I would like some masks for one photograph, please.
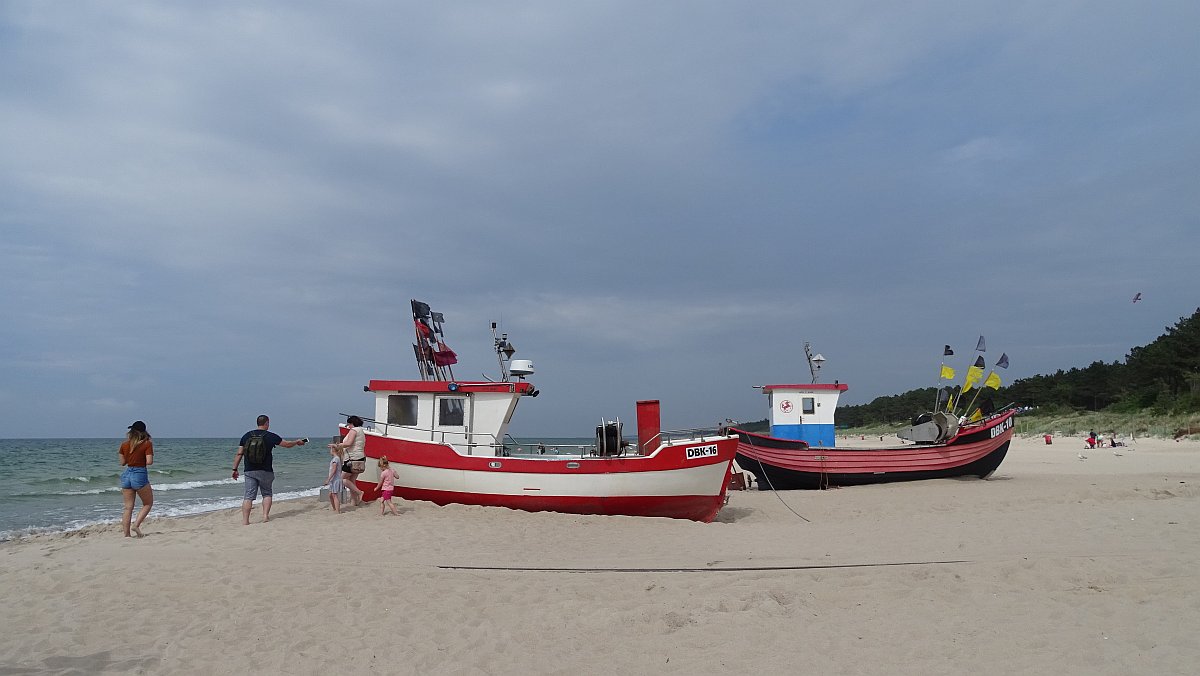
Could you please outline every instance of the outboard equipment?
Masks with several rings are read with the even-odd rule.
[[[922,414],[915,418],[912,425],[897,432],[899,438],[919,444],[931,444],[945,442],[958,432],[958,419],[944,412]]]
[[[596,446],[597,454],[604,457],[622,455],[624,450],[624,444],[622,436],[622,424],[619,420],[606,422],[596,427]]]

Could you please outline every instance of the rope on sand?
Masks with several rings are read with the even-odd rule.
[[[773,485],[763,466],[760,458],[755,457],[754,460],[758,463],[760,471],[760,475],[767,480],[767,484],[773,493],[781,503],[786,508],[792,513],[804,521],[810,523],[811,521],[799,513],[785,502]],[[749,446],[757,448],[753,439],[748,436]]]
[[[949,560],[943,561],[890,562],[874,563],[779,566],[761,566],[674,568],[563,568],[529,567],[467,566],[440,565],[436,568],[446,570],[532,572],[597,573],[675,573],[698,572],[736,572],[820,570],[862,568],[942,565],[972,563],[968,560]]]

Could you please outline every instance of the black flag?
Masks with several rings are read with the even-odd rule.
[[[952,356],[954,353],[950,345],[945,345],[944,350],[944,356]]]
[[[985,363],[982,356],[978,356],[973,366],[981,369],[985,367]]]
[[[1009,364],[1009,360],[1006,354],[1004,352],[996,363],[996,366],[1000,368],[1008,368]]]
[[[981,335],[979,338],[976,350],[980,352],[985,352],[985,341],[984,336]]]

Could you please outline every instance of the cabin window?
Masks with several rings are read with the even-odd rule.
[[[464,400],[461,398],[439,398],[438,423],[439,426],[464,426]]]
[[[417,395],[388,395],[388,407],[387,424],[411,426],[417,426]]]
[[[815,398],[811,397],[802,397],[802,414],[815,414]]]

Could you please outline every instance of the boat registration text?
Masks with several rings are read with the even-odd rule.
[[[997,425],[990,430],[990,437],[995,438],[1007,430],[1013,427],[1013,417],[1009,417],[1003,422]]]
[[[700,458],[716,456],[718,455],[718,448],[716,444],[711,445],[686,448],[686,459],[690,460]]]

